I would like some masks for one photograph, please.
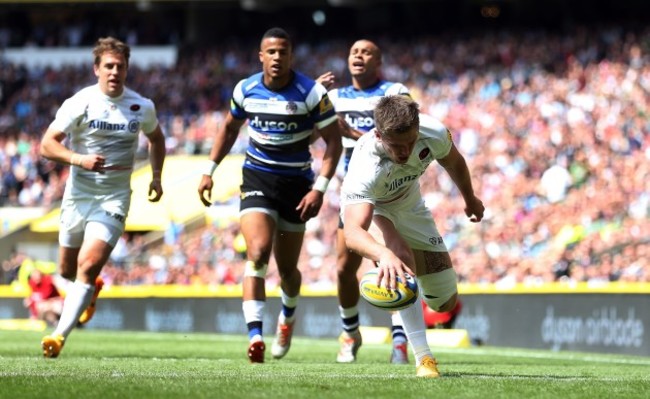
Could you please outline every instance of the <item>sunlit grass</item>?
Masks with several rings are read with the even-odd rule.
[[[443,379],[429,380],[415,378],[415,365],[396,366],[388,363],[390,347],[386,345],[365,345],[360,349],[358,361],[353,364],[336,364],[335,358],[338,347],[335,339],[323,340],[296,338],[288,355],[280,361],[272,359],[268,352],[266,364],[249,364],[246,355],[246,337],[224,335],[128,332],[73,331],[59,359],[43,359],[40,350],[41,333],[25,332],[0,332],[0,398],[311,398],[482,398],[486,397],[499,398],[647,398],[650,391],[650,358],[629,356],[479,347],[464,349],[435,349]]]

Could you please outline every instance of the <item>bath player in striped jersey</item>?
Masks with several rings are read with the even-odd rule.
[[[211,191],[214,184],[212,174],[231,149],[243,125],[247,121],[247,131],[250,138],[243,167],[240,206],[240,225],[247,249],[243,286],[243,311],[249,338],[248,356],[251,363],[264,363],[265,347],[263,335],[263,320],[266,300],[265,279],[271,254],[275,259],[281,280],[282,309],[279,315],[275,337],[271,349],[272,356],[277,359],[284,357],[289,350],[295,321],[295,313],[301,285],[301,275],[298,266],[306,222],[317,215],[322,205],[324,193],[338,163],[341,153],[341,138],[335,112],[324,86],[292,68],[293,44],[287,32],[280,28],[271,28],[262,37],[259,55],[262,71],[240,81],[234,88],[229,113],[217,132],[198,190],[201,201],[207,206],[211,205]],[[318,176],[313,175],[310,141],[315,128],[326,144]]]

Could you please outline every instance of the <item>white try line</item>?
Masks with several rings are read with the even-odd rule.
[[[440,353],[445,353],[452,354],[461,352],[465,355],[470,355],[483,356],[487,355],[492,356],[526,358],[551,359],[573,360],[597,363],[605,363],[628,364],[650,366],[650,358],[617,358],[615,354],[604,354],[600,356],[592,354],[581,354],[558,352],[554,352],[542,353],[544,352],[528,353],[519,350],[503,349],[492,347],[488,349],[473,348],[463,349],[458,348],[452,349],[435,348],[433,352]]]

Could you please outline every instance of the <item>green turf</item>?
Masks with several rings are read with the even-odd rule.
[[[416,378],[414,365],[393,366],[387,363],[390,349],[389,345],[364,345],[355,364],[336,364],[334,360],[338,346],[335,339],[321,340],[296,338],[288,355],[280,361],[272,360],[267,348],[267,363],[252,365],[248,363],[245,353],[247,345],[245,336],[128,332],[106,332],[77,330],[71,335],[61,356],[56,359],[42,359],[40,347],[41,333],[0,331],[0,398],[96,398],[100,399],[117,398],[339,398],[344,399],[381,398],[491,398],[650,398],[650,358],[644,357],[479,347],[464,349],[435,349],[444,378],[433,380]]]

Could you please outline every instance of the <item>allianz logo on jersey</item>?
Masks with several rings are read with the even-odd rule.
[[[395,179],[386,185],[389,191],[393,191],[399,188],[404,185],[404,184],[415,180],[419,178],[419,175],[411,175],[407,176],[401,177]]]
[[[91,120],[88,126],[90,129],[94,129],[116,131],[123,131],[127,130],[130,132],[134,133],[138,132],[140,124],[138,120],[132,120],[128,123],[111,123],[106,121],[98,120]]]
[[[250,121],[250,126],[258,130],[265,131],[292,131],[298,129],[298,122],[290,122],[274,120],[262,120],[257,116]]]
[[[369,116],[352,116],[349,114],[345,114],[345,120],[348,125],[355,129],[364,128],[372,128],[375,126],[373,118]]]
[[[106,121],[96,120],[91,120],[88,127],[90,128],[106,130],[125,130],[126,128],[126,124],[124,123],[111,123]]]

